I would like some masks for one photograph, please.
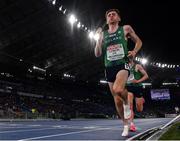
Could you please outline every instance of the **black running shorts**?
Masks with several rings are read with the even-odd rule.
[[[106,80],[109,82],[114,82],[116,80],[116,76],[119,71],[122,70],[127,70],[128,72],[128,77],[130,73],[129,68],[129,64],[125,63],[126,64],[123,64],[111,67],[107,67],[105,68],[105,72]]]

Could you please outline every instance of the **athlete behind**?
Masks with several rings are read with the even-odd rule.
[[[143,110],[143,105],[145,101],[143,97],[143,95],[142,82],[148,79],[148,75],[144,68],[139,64],[137,64],[132,60],[134,59],[130,59],[129,65],[130,67],[130,76],[128,78],[127,84],[128,96],[128,100],[130,104],[131,113],[132,113],[130,120],[130,131],[134,132],[136,131],[136,127],[133,120],[134,120],[133,104],[133,100],[135,97],[136,108],[137,112],[142,112]]]

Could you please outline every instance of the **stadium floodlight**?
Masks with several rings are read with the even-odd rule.
[[[140,61],[141,59],[137,57],[137,61]]]
[[[100,80],[100,83],[104,84],[109,83],[105,80]]]
[[[52,3],[54,6],[56,4],[56,0],[53,0]]]
[[[92,39],[94,37],[94,33],[91,31],[89,34],[90,39]]]
[[[72,14],[71,16],[70,14],[69,21],[72,25],[75,23],[76,19],[76,17]]]
[[[148,61],[146,60],[148,59],[143,58],[142,57],[141,62],[144,66],[145,63],[146,65]]]
[[[153,84],[151,83],[142,83],[143,86],[151,86]]]
[[[62,4],[59,8],[59,11],[62,11]]]
[[[78,21],[77,28],[80,28],[81,27],[81,23],[79,22]]]
[[[159,62],[158,67],[161,67],[161,63],[160,64]]]
[[[30,69],[27,70],[31,73],[32,73],[32,70]]]
[[[63,12],[63,14],[65,14],[67,10],[65,9]]]
[[[179,83],[175,82],[166,82],[162,83],[162,85],[177,85]]]
[[[93,38],[94,38],[94,40],[98,41],[100,37],[101,36],[97,33],[96,33]]]
[[[44,72],[46,72],[46,70],[38,67],[37,66],[33,66],[34,71],[35,70],[38,70]]]
[[[69,74],[64,73],[63,76],[67,78],[74,77]]]

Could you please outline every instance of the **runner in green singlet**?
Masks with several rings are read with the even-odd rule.
[[[144,100],[143,95],[142,82],[148,79],[148,75],[144,68],[139,64],[137,64],[132,60],[134,59],[130,59],[129,65],[130,69],[130,76],[128,78],[127,84],[128,96],[128,100],[130,104],[131,113],[130,124],[130,131],[134,132],[136,131],[136,127],[133,121],[134,117],[133,106],[133,100],[135,96],[136,108],[137,112],[142,112],[143,110],[143,105],[145,101]]]
[[[103,32],[101,28],[97,28],[99,29],[95,32],[100,35],[100,38],[97,40],[95,48],[95,56],[98,57],[102,55],[103,55],[106,74],[106,79],[107,79],[110,90],[113,96],[118,115],[120,116],[124,123],[124,128],[122,134],[122,136],[128,136],[129,127],[128,126],[128,120],[131,116],[130,106],[128,103],[128,93],[126,88],[125,90],[125,85],[128,78],[129,72],[128,58],[134,58],[136,54],[140,49],[142,45],[142,41],[140,39],[136,34],[130,25],[119,26],[119,23],[121,20],[120,14],[118,9],[111,9],[107,11],[105,15],[107,24],[108,24],[108,30]],[[135,44],[135,48],[131,51],[129,50],[127,44],[128,38],[130,38]]]

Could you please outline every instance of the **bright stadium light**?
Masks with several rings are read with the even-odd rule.
[[[35,70],[37,70],[41,71],[46,72],[46,70],[38,67],[37,66],[33,66],[34,71]]]
[[[109,83],[105,80],[100,80],[100,83],[104,84]]]
[[[142,58],[141,63],[143,64],[147,64],[148,61],[146,60],[148,59]]]
[[[70,14],[69,21],[72,25],[75,23],[76,19],[74,15],[72,14],[71,16]]]
[[[94,35],[94,33],[92,31],[89,33],[89,37],[92,39]]]
[[[63,14],[65,14],[67,10],[66,8],[63,12]]]
[[[79,22],[78,21],[77,28],[80,28],[81,27],[81,23]]]
[[[137,61],[140,61],[141,59],[137,57]]]
[[[59,11],[62,11],[62,4],[59,8]]]
[[[147,86],[151,86],[153,84],[151,83],[142,83],[142,85]]]
[[[96,33],[93,38],[94,38],[94,40],[98,41],[100,37],[101,36],[97,33]]]
[[[54,6],[56,4],[56,0],[53,0],[52,3]]]
[[[161,67],[161,63],[160,64],[159,62],[158,67]]]

